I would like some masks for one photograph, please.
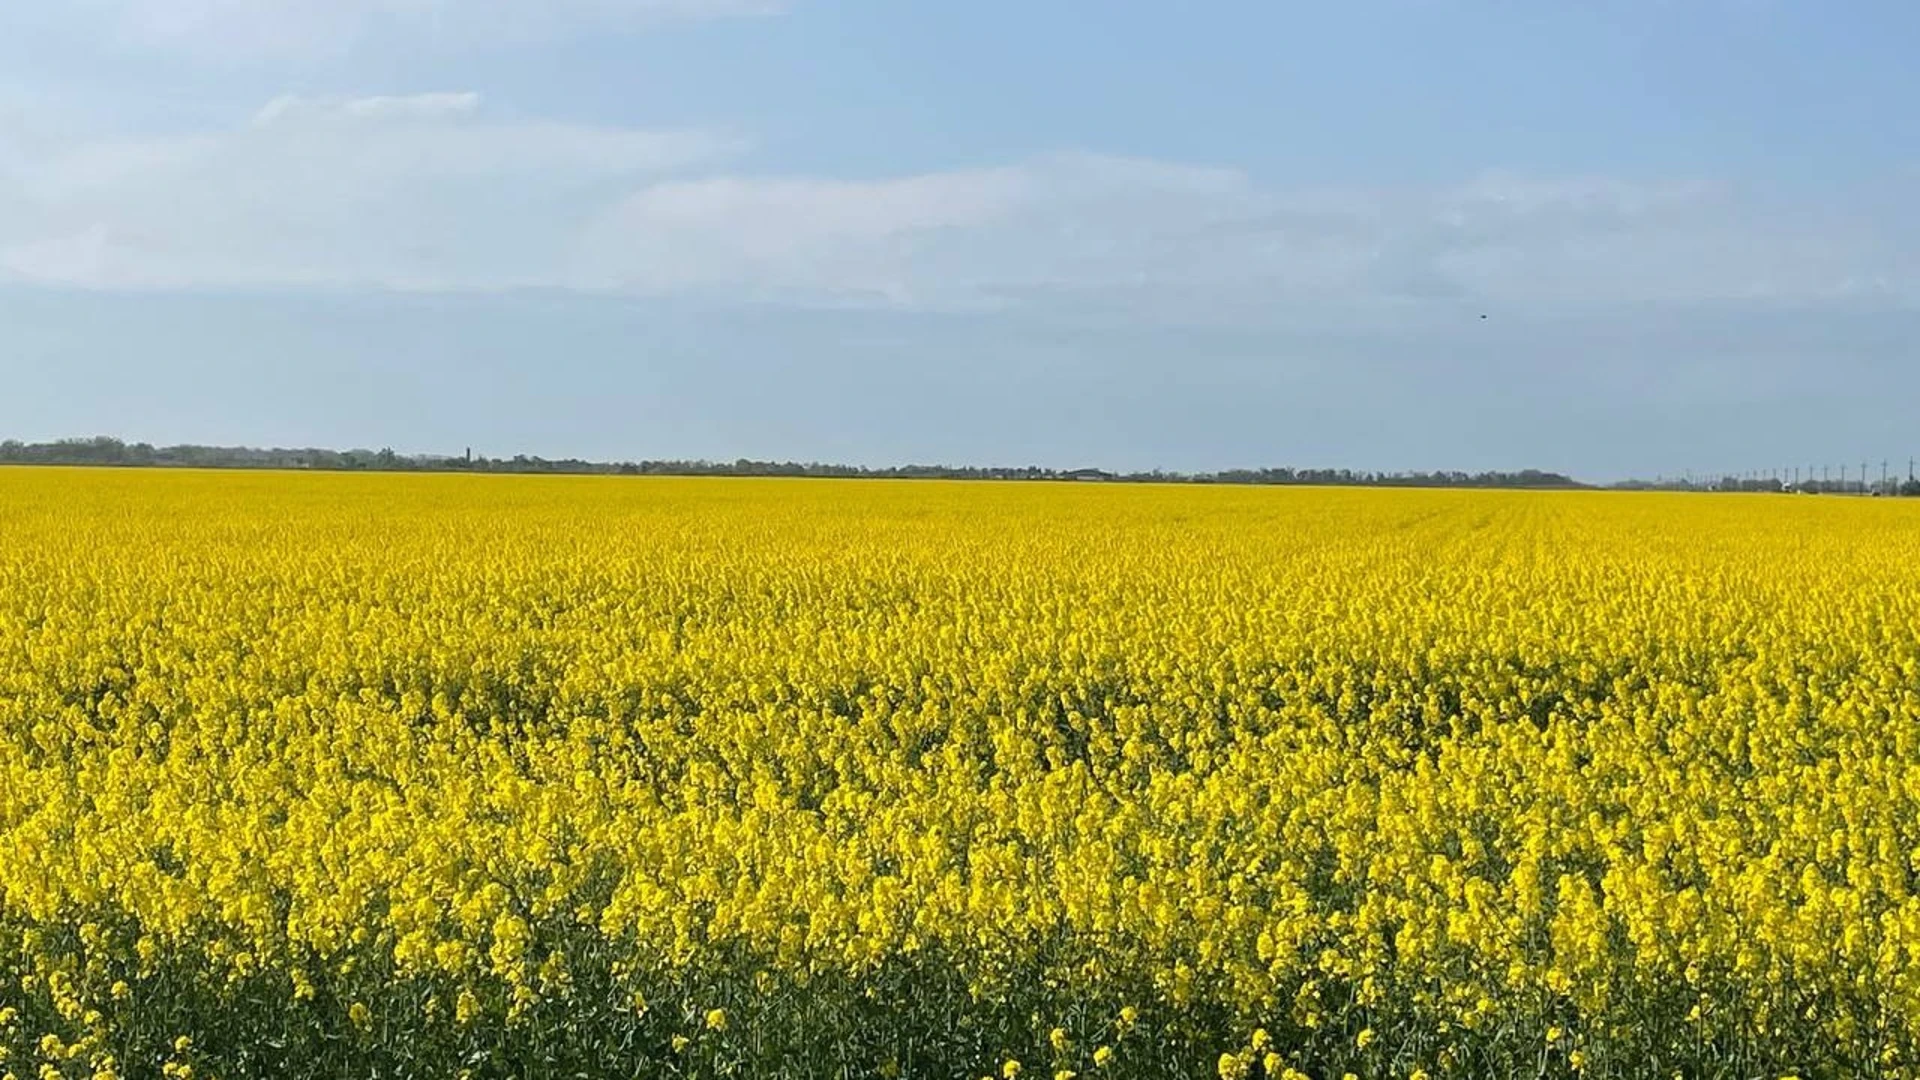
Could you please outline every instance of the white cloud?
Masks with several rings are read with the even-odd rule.
[[[974,169],[864,179],[716,172],[741,144],[713,133],[644,131],[500,117],[473,92],[360,98],[279,98],[227,128],[160,137],[20,142],[0,158],[0,276],[113,288],[367,287],[456,290],[526,287],[942,308],[1021,305],[1103,310],[1139,318],[1275,311],[1543,310],[1732,300],[1913,302],[1920,297],[1920,231],[1913,200],[1768,203],[1724,184],[1487,174],[1444,189],[1301,190],[1265,184],[1234,170],[1086,154],[1056,154]]]
[[[1862,275],[1904,277],[1898,288],[1920,297],[1920,279],[1898,269],[1908,254],[1879,234],[1880,218],[1872,209],[1818,204],[1773,204],[1727,185],[1693,181],[1636,184],[1602,178],[1548,182],[1493,174],[1433,200],[1418,258],[1469,294],[1548,304],[1765,300],[1793,302],[1861,295]]]
[[[550,284],[574,218],[602,191],[608,198],[658,175],[737,152],[739,141],[710,133],[637,130],[488,117],[474,94],[429,95],[323,101],[280,99],[233,129],[158,137],[109,139],[44,148],[30,158],[0,162],[0,262],[15,276],[105,287],[164,288],[314,285],[407,288],[473,288]]]
[[[580,272],[585,280],[603,287],[648,290],[685,286],[735,286],[796,295],[872,294],[906,302],[960,301],[1003,274],[1072,273],[1060,264],[1150,225],[1173,205],[1238,193],[1245,182],[1233,173],[1075,154],[1045,158],[1016,165],[865,181],[810,178],[724,176],[659,184],[637,191],[599,218],[582,238]]]
[[[400,96],[376,96],[357,98],[313,98],[285,94],[270,102],[255,114],[254,121],[257,126],[301,119],[397,119],[430,120],[468,115],[476,111],[480,104],[480,95],[473,92],[442,92]]]
[[[764,14],[779,10],[779,0],[71,0],[66,18],[79,20],[85,28],[127,45],[222,58],[271,58],[331,54],[379,39],[421,41],[458,47],[498,45],[555,38],[593,28],[636,29],[674,20]]]
[[[1437,303],[1569,307],[1632,303],[1920,295],[1912,252],[1888,242],[1875,218],[1808,207],[1768,208],[1723,186],[1698,182],[1634,183],[1604,178],[1543,179],[1491,173],[1451,188],[1427,191],[1266,189],[1236,171],[1068,154],[999,168],[866,182],[730,177],[681,180],[643,189],[600,218],[583,239],[579,278],[597,286],[648,291],[683,286],[730,286],[764,296],[869,297],[933,307],[1019,302],[1108,302],[1137,311]]]
[[[0,250],[0,269],[16,277],[48,284],[90,285],[100,281],[106,247],[110,239],[105,226],[97,224],[77,233],[22,243]]]
[[[1140,284],[1166,275],[1184,280],[1208,272],[1204,260],[1180,251],[1208,231],[1261,204],[1264,197],[1237,171],[1089,154],[1057,154],[1005,166],[862,181],[811,178],[721,176],[672,182],[641,189],[599,218],[582,237],[577,277],[593,287],[646,291],[684,287],[730,288],[763,297],[818,300],[877,298],[895,304],[962,307],[1005,302],[1010,291]]]

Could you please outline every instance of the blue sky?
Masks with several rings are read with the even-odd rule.
[[[1270,3],[911,3],[739,0],[75,0],[0,17],[0,435],[28,438],[113,432],[133,439],[631,457],[751,457],[1193,469],[1285,463],[1386,469],[1544,467],[1591,478],[1898,458],[1920,451],[1906,407],[1920,392],[1920,64],[1920,7],[1776,0]]]

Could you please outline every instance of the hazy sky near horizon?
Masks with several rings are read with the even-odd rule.
[[[1264,2],[755,0],[73,0],[0,14],[0,438],[116,434],[130,439],[566,456],[757,458],[1194,469],[1280,464],[1389,469],[1542,467],[1594,478],[1901,459],[1920,450],[1910,410],[1920,384],[1920,7],[1895,1],[1633,0]]]

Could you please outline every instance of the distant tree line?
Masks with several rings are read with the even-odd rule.
[[[1920,497],[1920,479],[1892,477],[1880,479],[1804,479],[1797,482],[1774,476],[1729,476],[1714,478],[1662,478],[1654,480],[1628,480],[1609,485],[1617,490],[1748,493],[1836,494]]]
[[[159,446],[102,436],[37,443],[0,441],[0,464],[368,471],[710,476],[1084,481],[1262,485],[1333,485],[1488,488],[1576,488],[1585,486],[1564,475],[1532,469],[1508,472],[1393,472],[1291,468],[1235,469],[1206,473],[1153,471],[1121,473],[1089,468],[1067,470],[1048,468],[911,465],[877,468],[809,462],[672,460],[601,462],[575,458],[551,459],[536,456],[488,457],[483,455],[397,454],[393,450],[225,447],[194,445]]]
[[[1563,474],[1538,470],[1465,472],[1461,471],[1397,472],[1356,471],[1343,469],[1311,469],[1270,468],[1258,470],[1234,469],[1187,478],[1195,481],[1258,485],[1345,485],[1411,487],[1526,488],[1577,488],[1586,486]]]

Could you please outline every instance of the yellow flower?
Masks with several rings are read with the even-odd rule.
[[[1101,1045],[1093,1051],[1092,1060],[1096,1066],[1103,1068],[1109,1065],[1115,1053],[1110,1045]]]
[[[1376,1038],[1374,1030],[1370,1027],[1365,1027],[1356,1035],[1355,1044],[1358,1049],[1365,1050],[1373,1044]]]
[[[362,1002],[356,1001],[350,1004],[348,1010],[348,1018],[352,1025],[363,1030],[369,1027],[371,1022],[371,1015],[369,1007]]]
[[[1583,1050],[1575,1049],[1568,1055],[1568,1062],[1571,1068],[1577,1071],[1584,1069],[1587,1062],[1587,1057]]]
[[[1022,1071],[1021,1063],[1016,1059],[1009,1059],[1002,1064],[1001,1075],[1005,1080],[1014,1080]]]
[[[675,1033],[670,1040],[670,1045],[673,1052],[678,1053],[685,1051],[689,1046],[691,1041],[686,1035]]]
[[[704,1026],[709,1030],[717,1032],[723,1032],[727,1030],[728,1024],[728,1014],[724,1008],[713,1008],[706,1013],[704,1019]]]
[[[1064,1052],[1069,1048],[1070,1042],[1068,1035],[1064,1028],[1055,1026],[1049,1033],[1049,1042],[1055,1052]]]

